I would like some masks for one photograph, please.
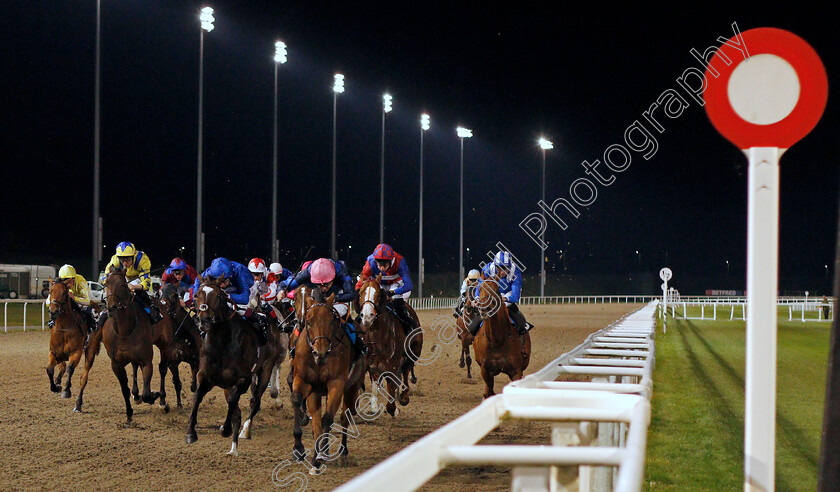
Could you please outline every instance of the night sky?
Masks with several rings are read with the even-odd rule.
[[[802,36],[821,55],[829,76],[829,103],[818,127],[781,158],[781,275],[806,279],[782,288],[827,287],[833,261],[838,202],[838,103],[830,87],[840,69],[835,21],[818,8],[798,3],[795,16],[791,9],[674,4],[664,7],[588,3],[575,7],[559,2],[432,2],[388,3],[244,1],[214,0],[216,29],[205,36],[204,109],[204,223],[208,259],[220,255],[241,261],[270,254],[274,64],[274,40],[286,42],[290,61],[279,69],[280,261],[294,268],[311,245],[310,258],[329,255],[333,73],[346,75],[346,92],[337,99],[338,246],[357,270],[378,241],[382,93],[392,93],[395,105],[386,122],[386,239],[417,269],[420,113],[429,112],[432,128],[425,136],[425,251],[427,272],[456,271],[458,255],[459,147],[455,126],[471,127],[475,136],[465,142],[465,243],[473,262],[501,240],[534,273],[539,269],[539,249],[517,225],[530,213],[539,211],[541,154],[535,140],[543,134],[556,145],[547,155],[546,201],[568,196],[570,182],[585,176],[581,161],[599,159],[666,89],[680,89],[675,80],[687,67],[700,65],[688,52],[718,45],[717,36],[731,37],[733,21],[742,32],[755,27],[780,27]],[[185,257],[194,262],[195,234],[200,2],[160,0],[102,0],[101,199],[106,260],[119,241],[132,240],[160,268],[186,246]],[[0,263],[76,262],[87,276],[91,254],[96,0],[31,0],[4,8],[2,99],[3,162],[0,178],[4,215]],[[632,162],[564,232],[554,225],[547,228],[549,270],[586,274],[620,274],[669,266],[679,275],[725,274],[728,259],[733,277],[743,278],[746,260],[746,157],[713,129],[702,108],[692,101],[681,117],[664,122],[656,153],[649,161],[634,152]]]

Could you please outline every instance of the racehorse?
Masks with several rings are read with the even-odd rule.
[[[372,396],[371,401],[372,411],[378,412],[378,393],[382,390],[387,396],[386,409],[391,416],[396,416],[399,412],[395,402],[398,398],[402,406],[409,404],[409,391],[406,374],[411,362],[405,349],[405,336],[399,318],[386,308],[387,297],[381,289],[381,275],[363,282],[360,289],[360,307],[361,327],[357,331],[363,338],[368,347],[366,358],[368,372],[372,385]],[[387,383],[387,391],[383,390]]]
[[[191,370],[191,391],[196,391],[196,375],[198,371],[201,348],[203,344],[196,325],[189,313],[181,304],[176,284],[168,284],[160,290],[163,319],[154,325],[156,336],[155,344],[161,353],[159,368],[161,381],[160,392],[160,404],[166,411],[165,392],[165,379],[168,368],[172,373],[172,380],[176,393],[177,408],[182,408],[181,393],[182,385],[179,372],[179,363],[184,362],[189,363]],[[136,383],[137,370],[135,365],[134,374],[134,386],[132,390],[137,402]]]
[[[71,398],[71,380],[74,372],[81,359],[82,353],[85,352],[85,366],[77,403],[73,411],[80,412],[83,392],[88,380],[88,374],[98,352],[98,346],[89,345],[87,351],[83,349],[86,337],[81,314],[75,311],[72,305],[69,289],[63,282],[57,281],[50,288],[50,317],[55,323],[51,330],[50,339],[50,351],[46,372],[49,378],[51,391],[58,393],[61,389],[61,380],[66,367],[67,371],[67,380],[65,388],[61,393],[61,398]],[[55,365],[60,365],[60,372],[54,381],[54,369]]]
[[[306,400],[307,410],[312,419],[313,435],[315,439],[315,455],[312,460],[311,474],[317,474],[322,461],[331,457],[329,447],[329,433],[334,422],[335,416],[343,401],[346,411],[341,416],[341,425],[346,428],[349,424],[347,413],[356,416],[356,405],[366,370],[365,358],[361,358],[356,362],[352,363],[353,351],[350,342],[341,325],[341,319],[333,306],[335,295],[330,295],[326,300],[320,289],[313,289],[314,303],[306,309],[301,332],[296,341],[296,353],[293,360],[294,374],[291,399],[295,414],[294,425],[294,455],[297,460],[303,460],[306,454],[301,439],[303,433],[301,423],[303,417],[302,400]],[[347,433],[342,433],[340,456],[347,456]],[[322,397],[327,397],[323,415],[321,416]]]
[[[225,292],[218,285],[224,278],[206,282],[200,277],[201,286],[195,296],[195,304],[198,308],[199,328],[206,333],[196,380],[197,385],[185,440],[189,444],[199,440],[195,428],[199,406],[205,395],[215,386],[223,388],[228,405],[226,420],[220,429],[222,437],[232,436],[232,446],[228,454],[238,456],[238,440],[240,436],[241,412],[239,406],[239,398],[251,387],[252,395],[250,421],[259,410],[261,397],[266,388],[272,368],[280,355],[281,337],[285,336],[274,326],[267,344],[259,349],[255,332],[242,317],[237,315],[236,309]]]
[[[467,373],[467,378],[472,378],[471,373],[471,367],[472,359],[470,355],[470,349],[474,340],[474,336],[469,332],[468,327],[470,320],[478,315],[478,311],[474,304],[470,299],[470,295],[467,295],[461,316],[457,317],[456,324],[458,331],[458,336],[461,341],[462,347],[459,363],[459,367],[464,368],[466,365]]]
[[[126,407],[127,422],[131,423],[133,411],[130,401],[130,392],[125,367],[128,363],[137,364],[142,369],[144,388],[141,401],[152,405],[158,398],[160,393],[149,391],[153,370],[153,345],[155,334],[148,315],[143,308],[134,301],[134,295],[128,286],[124,270],[111,267],[105,284],[106,304],[109,316],[101,330],[101,339],[111,360],[111,367],[120,384]]]
[[[475,304],[484,322],[475,337],[473,344],[476,361],[481,367],[482,377],[485,383],[484,399],[494,395],[494,377],[503,372],[513,381],[520,379],[530,360],[530,334],[519,335],[509,316],[504,300],[500,295],[498,278],[494,277],[484,278],[479,287],[479,296]]]

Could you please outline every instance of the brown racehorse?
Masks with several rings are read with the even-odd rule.
[[[144,383],[144,390],[141,398],[144,403],[152,404],[159,397],[159,393],[149,391],[153,370],[153,345],[155,334],[148,316],[144,309],[134,301],[134,296],[127,284],[124,270],[111,267],[105,284],[106,304],[109,316],[101,330],[101,339],[111,359],[111,367],[120,384],[126,407],[127,422],[131,422],[133,411],[130,400],[130,393],[125,366],[130,363],[139,365],[142,370]]]
[[[407,374],[411,361],[405,351],[405,336],[399,318],[386,308],[387,297],[380,287],[381,274],[374,279],[369,279],[363,282],[359,291],[361,326],[358,330],[368,347],[366,358],[369,375],[372,385],[371,411],[378,412],[378,398],[380,391],[387,395],[386,411],[392,416],[396,416],[399,412],[395,402],[398,398],[402,406],[409,404],[409,388],[407,384]],[[387,383],[387,391],[383,390]]]
[[[292,406],[295,412],[294,427],[294,455],[297,460],[303,460],[306,454],[301,438],[302,403],[305,398],[307,410],[312,419],[313,434],[315,441],[315,452],[310,473],[316,474],[322,461],[329,458],[329,434],[342,401],[347,411],[341,414],[341,425],[346,427],[350,424],[346,413],[356,416],[356,405],[366,370],[364,357],[352,364],[353,350],[349,340],[341,326],[341,319],[333,306],[335,294],[324,300],[320,289],[313,289],[314,303],[306,310],[301,333],[297,339],[295,356],[293,360],[294,374],[292,393]],[[342,433],[341,456],[347,456],[347,433]],[[323,415],[321,416],[322,397],[327,397]]]
[[[507,308],[499,291],[499,281],[496,277],[484,278],[479,287],[479,296],[475,303],[483,320],[483,324],[476,335],[473,343],[476,361],[481,367],[482,377],[485,383],[484,399],[494,395],[494,377],[504,372],[512,380],[521,379],[530,359],[530,337],[527,332],[520,336],[509,317]]]
[[[461,341],[462,346],[459,365],[462,368],[466,366],[467,372],[467,378],[472,378],[471,373],[471,367],[472,359],[470,355],[470,348],[474,342],[474,337],[467,328],[471,319],[478,315],[478,311],[474,304],[470,299],[471,296],[468,293],[463,310],[462,315],[457,318],[456,323],[458,331],[458,336]]]
[[[236,309],[225,292],[219,286],[220,279],[213,281],[203,282],[194,300],[198,311],[200,329],[206,333],[200,360],[200,365],[196,378],[197,385],[185,440],[189,444],[199,439],[195,429],[199,406],[205,395],[215,386],[223,388],[228,405],[226,420],[220,429],[222,437],[232,436],[232,446],[229,454],[238,456],[238,440],[240,436],[241,414],[238,401],[251,385],[252,395],[250,420],[259,411],[261,398],[267,386],[271,371],[281,354],[282,338],[286,336],[274,325],[269,342],[258,350],[256,334],[248,322],[236,314]]]
[[[203,343],[196,324],[186,309],[181,304],[175,284],[169,284],[162,288],[160,303],[163,308],[163,319],[154,325],[157,335],[155,345],[159,348],[161,355],[159,369],[161,381],[160,394],[160,405],[165,407],[165,379],[168,368],[172,373],[172,380],[176,394],[177,407],[182,408],[181,393],[182,385],[179,372],[179,366],[182,361],[190,365],[191,371],[191,391],[196,391],[196,377],[199,367],[200,354]]]
[[[89,344],[87,350],[83,350],[86,335],[85,326],[81,313],[76,312],[73,308],[68,287],[62,282],[58,281],[52,284],[50,291],[50,317],[55,323],[51,330],[49,359],[46,371],[50,381],[50,390],[57,393],[61,390],[60,383],[65,367],[67,367],[67,380],[65,388],[61,393],[61,398],[71,398],[71,379],[84,351],[85,355],[85,367],[82,379],[78,400],[74,411],[81,412],[82,395],[88,379],[88,374],[98,352],[97,344]],[[56,382],[54,378],[54,368],[57,364],[62,366]]]

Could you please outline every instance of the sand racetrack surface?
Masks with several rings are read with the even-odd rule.
[[[133,423],[127,425],[119,385],[110,368],[110,360],[103,347],[95,362],[85,394],[84,413],[72,413],[82,371],[80,366],[73,378],[72,399],[63,399],[50,392],[44,369],[49,348],[49,332],[0,333],[0,453],[3,469],[0,475],[0,489],[78,489],[93,490],[276,489],[271,472],[283,461],[291,458],[293,439],[288,387],[282,386],[278,404],[265,393],[261,412],[256,416],[251,440],[240,440],[239,457],[227,456],[231,440],[218,435],[227,407],[222,389],[212,389],[200,407],[197,429],[199,440],[190,446],[183,442],[192,399],[188,365],[182,364],[184,409],[175,409],[174,388],[167,382],[168,401],[173,408],[167,415],[156,405],[134,403]],[[331,490],[482,402],[483,387],[478,366],[473,362],[473,380],[466,379],[466,370],[457,367],[461,341],[446,345],[427,331],[422,355],[427,356],[435,343],[443,352],[433,363],[415,368],[419,383],[411,388],[411,401],[395,419],[386,414],[369,423],[358,418],[359,438],[348,440],[349,458],[346,464],[328,463],[322,475],[308,476],[307,490]],[[595,304],[589,305],[523,306],[522,310],[536,327],[532,332],[532,360],[526,373],[534,372],[584,340],[587,335],[641,306],[629,304]],[[424,486],[421,490],[508,490],[511,484],[507,467],[450,467]],[[481,443],[550,443],[549,426],[510,421],[491,433]],[[275,475],[280,479],[295,471],[308,471],[302,464],[292,464]],[[424,328],[444,311],[420,311]],[[305,426],[303,437],[305,447],[311,451],[313,442],[311,426]],[[239,401],[246,419],[250,393]],[[509,382],[505,375],[496,379],[496,392]],[[160,386],[156,362],[152,390]],[[289,370],[286,361],[281,368],[283,382]]]

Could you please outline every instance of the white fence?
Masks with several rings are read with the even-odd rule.
[[[534,296],[524,296],[520,298],[519,305],[558,304],[589,304],[612,303],[647,303],[660,298],[660,296],[640,295],[602,295],[582,296],[548,296],[544,297]],[[432,297],[428,298],[409,298],[409,304],[416,310],[431,310],[452,308],[457,305],[458,298],[446,297],[437,298]]]
[[[579,466],[578,481],[580,492],[614,490],[623,492],[640,491],[643,479],[655,350],[654,337],[656,301],[589,337],[585,342],[535,373],[505,387],[502,394],[491,397],[466,414],[423,438],[337,489],[343,492],[365,490],[416,490],[448,465],[513,465],[512,486],[513,491],[566,490],[556,466]],[[475,445],[503,421],[511,419],[552,421],[551,445]],[[556,381],[561,374],[593,375],[593,382],[572,382]]]
[[[0,302],[3,306],[3,315],[4,319],[3,324],[4,328],[4,332],[8,332],[9,328],[16,329],[22,328],[25,332],[27,329],[27,323],[26,323],[28,307],[31,304],[35,304],[34,308],[29,310],[29,315],[34,310],[40,313],[41,325],[35,325],[30,323],[29,328],[32,329],[39,327],[44,331],[46,320],[46,305],[43,299],[37,300],[19,299],[13,300],[9,299],[5,299]],[[21,325],[10,325],[9,307],[11,306],[23,304],[23,311]],[[13,318],[16,322],[17,317]]]
[[[683,298],[679,301],[669,304],[672,317],[679,319],[712,321],[713,320],[746,320],[746,300],[742,298]],[[824,302],[811,299],[807,301],[803,298],[778,298],[777,303],[777,308],[780,312],[778,318],[782,320],[783,312],[787,311],[789,321],[799,320],[803,322],[810,321],[833,321],[834,315],[834,308],[833,301]]]

